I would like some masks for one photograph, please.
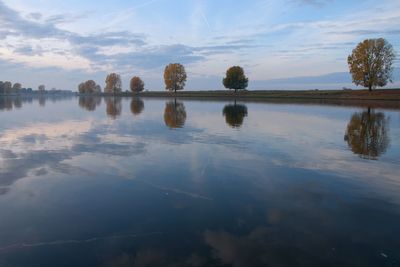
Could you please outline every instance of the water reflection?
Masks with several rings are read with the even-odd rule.
[[[88,111],[93,111],[95,110],[97,106],[101,105],[101,97],[87,96],[80,96],[79,99],[79,106],[83,108]]]
[[[39,105],[42,107],[44,107],[46,103],[46,97],[44,96],[40,96],[39,99]]]
[[[247,108],[246,106],[242,104],[237,104],[236,101],[234,105],[230,104],[225,106],[223,110],[223,114],[225,117],[226,123],[233,128],[239,128],[243,125],[244,117],[247,117],[248,113]]]
[[[185,107],[183,103],[179,102],[175,99],[174,101],[170,101],[166,103],[166,105],[164,113],[164,119],[165,123],[168,127],[172,129],[175,128],[182,128],[184,125],[187,117]]]
[[[132,99],[131,102],[130,106],[132,114],[136,116],[136,115],[140,115],[143,112],[144,108],[144,103],[140,98],[136,98],[136,97]]]
[[[120,116],[122,109],[122,99],[119,97],[107,97],[105,98],[106,106],[106,112],[109,117],[113,119],[115,119]]]
[[[389,118],[387,118],[383,112],[375,112],[374,110],[368,109],[367,111],[354,113],[351,118],[350,122],[348,123],[346,132],[344,139],[354,153],[365,159],[377,160],[379,156],[385,153],[390,143],[389,133]]]
[[[60,101],[61,101],[72,98],[74,96],[68,95],[19,95],[15,96],[0,96],[0,111],[10,111],[14,109],[19,109],[23,107],[25,103],[32,103],[34,100],[38,102],[39,106],[43,107],[46,105],[46,101],[49,99],[54,103]]]
[[[14,108],[18,109],[22,107],[22,101],[20,97],[18,97],[14,99],[14,103],[12,104],[14,104]]]
[[[0,219],[0,266],[138,266],[386,266],[390,260],[395,263],[400,246],[399,182],[397,172],[399,164],[399,122],[393,120],[388,131],[389,117],[398,117],[398,111],[357,113],[352,116],[354,109],[317,106],[254,104],[241,105],[215,101],[192,101],[184,102],[154,99],[109,98],[105,100],[86,97],[54,105],[50,98],[43,109],[36,104],[23,106],[23,112],[0,112]],[[350,152],[343,150],[343,131],[348,122],[349,126],[346,134],[348,142],[365,127],[391,138],[392,144],[386,156],[379,161],[360,160]],[[22,106],[25,100],[0,99],[0,108]],[[146,104],[146,114],[138,120],[130,119],[144,110]],[[243,127],[239,135],[225,124],[225,119],[230,127]],[[106,116],[121,118],[111,122]],[[186,127],[176,132],[168,128]],[[99,110],[98,104],[105,101],[106,105]],[[87,112],[96,109],[101,112]]]
[[[0,110],[12,110],[13,106],[13,102],[11,98],[5,97],[0,97]]]

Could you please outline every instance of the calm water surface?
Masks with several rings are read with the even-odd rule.
[[[312,105],[174,100],[163,99],[73,98],[63,99],[34,99],[0,98],[0,266],[287,266],[400,266],[400,110]]]

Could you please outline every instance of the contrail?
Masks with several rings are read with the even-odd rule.
[[[202,10],[200,8],[200,13],[205,23],[210,30],[211,30],[211,28],[207,18]]]
[[[213,201],[213,199],[209,197],[201,195],[196,193],[180,190],[181,189],[167,187],[156,185],[146,181],[137,179],[136,181],[143,183],[147,185],[155,188],[160,190],[167,191],[171,192],[188,196],[193,198],[197,198],[209,201]]]
[[[6,246],[2,247],[0,247],[0,253],[3,251],[11,249],[15,249],[35,247],[48,246],[62,245],[69,244],[80,244],[91,243],[103,240],[107,240],[127,238],[133,238],[147,236],[157,235],[161,235],[163,233],[159,232],[152,232],[150,233],[134,234],[118,235],[102,237],[95,237],[87,239],[75,240],[59,240],[46,242],[28,243],[19,243]]]
[[[150,5],[156,2],[161,1],[159,0],[149,0],[151,1],[144,2],[133,7],[134,9],[136,8],[140,8],[145,6]]]

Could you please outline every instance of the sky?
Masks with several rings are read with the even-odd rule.
[[[24,87],[36,88],[40,84],[45,84],[47,88],[75,90],[80,82],[92,79],[103,87],[107,73],[115,72],[121,74],[124,90],[129,88],[129,81],[132,76],[140,76],[145,82],[147,90],[164,90],[163,71],[167,64],[177,62],[184,65],[188,75],[187,90],[204,90],[223,89],[222,79],[228,67],[235,65],[242,66],[250,80],[249,89],[331,89],[352,86],[347,64],[347,57],[358,43],[367,38],[387,38],[399,55],[400,47],[400,0],[254,0],[244,1],[222,0],[116,0],[112,1],[52,0],[0,0],[0,80],[22,83]],[[395,82],[389,86],[400,86],[400,60],[395,61]]]

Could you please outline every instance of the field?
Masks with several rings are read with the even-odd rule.
[[[295,91],[268,90],[264,91],[239,91],[236,93],[233,91],[223,90],[225,91],[183,91],[175,93],[171,92],[141,92],[138,96],[149,97],[205,97],[216,98],[214,97],[223,98],[233,98],[266,99],[321,99],[344,100],[381,100],[400,101],[400,89],[381,89],[369,92],[368,90],[317,90]]]

